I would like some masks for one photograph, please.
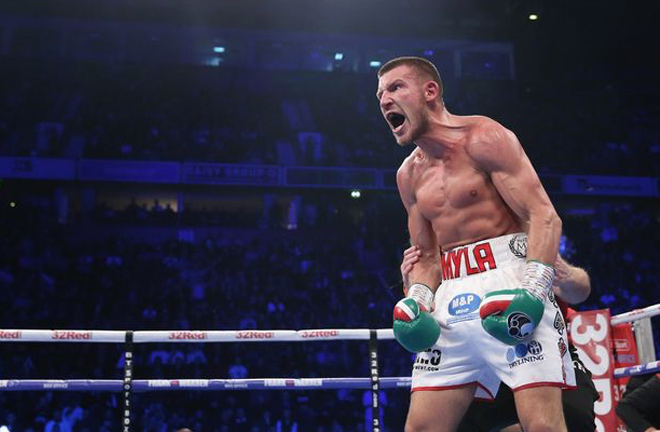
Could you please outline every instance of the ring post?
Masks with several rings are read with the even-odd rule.
[[[125,354],[124,375],[123,386],[124,400],[122,426],[122,432],[130,432],[131,420],[130,418],[131,414],[131,406],[130,401],[132,389],[133,364],[132,362],[133,340],[133,331],[126,331],[124,347],[125,349]]]
[[[372,432],[381,432],[380,420],[379,397],[379,383],[378,360],[377,350],[378,342],[377,331],[373,329],[370,332],[369,346],[370,356],[371,382],[372,404]]]

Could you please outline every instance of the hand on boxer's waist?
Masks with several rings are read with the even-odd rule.
[[[393,317],[393,329],[396,340],[407,350],[413,352],[420,352],[429,348],[435,344],[440,334],[440,327],[438,323],[431,315],[428,311],[432,308],[433,300],[433,294],[429,287],[422,284],[413,284],[408,291],[408,297],[399,301],[394,308]]]
[[[521,288],[492,291],[486,295],[480,307],[480,314],[483,329],[497,339],[509,345],[514,345],[531,335],[541,321],[545,307],[544,303],[551,289],[554,276],[554,269],[546,264],[536,261],[528,261],[526,265]]]

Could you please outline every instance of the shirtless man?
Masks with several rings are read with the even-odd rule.
[[[397,171],[397,185],[408,216],[408,225],[411,241],[421,252],[419,260],[411,272],[409,294],[395,306],[394,333],[401,345],[419,353],[413,369],[411,402],[406,423],[406,432],[454,432],[474,397],[493,398],[501,381],[513,389],[520,421],[527,432],[566,432],[561,403],[561,388],[574,386],[574,375],[566,348],[566,335],[553,327],[558,309],[555,302],[548,300],[554,276],[553,264],[558,251],[561,222],[535,171],[514,134],[492,119],[478,116],[454,116],[447,111],[442,100],[442,83],[436,68],[425,59],[405,57],[387,62],[379,71],[378,97],[381,110],[400,146],[413,143],[417,146]],[[438,296],[433,293],[443,280]]]

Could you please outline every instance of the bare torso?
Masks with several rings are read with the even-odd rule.
[[[444,147],[440,157],[430,156],[418,148],[404,161],[400,169],[407,171],[414,202],[421,213],[432,225],[439,246],[445,251],[454,247],[523,230],[521,221],[501,197],[491,180],[490,175],[478,166],[468,153],[467,149],[473,140],[478,140],[480,136],[480,129],[484,123],[493,121],[482,117],[458,117],[461,124],[452,131],[450,144]]]

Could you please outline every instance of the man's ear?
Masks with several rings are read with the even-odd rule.
[[[429,101],[437,99],[439,95],[440,91],[439,84],[434,81],[429,81],[425,84],[424,89],[424,95],[427,101]]]

